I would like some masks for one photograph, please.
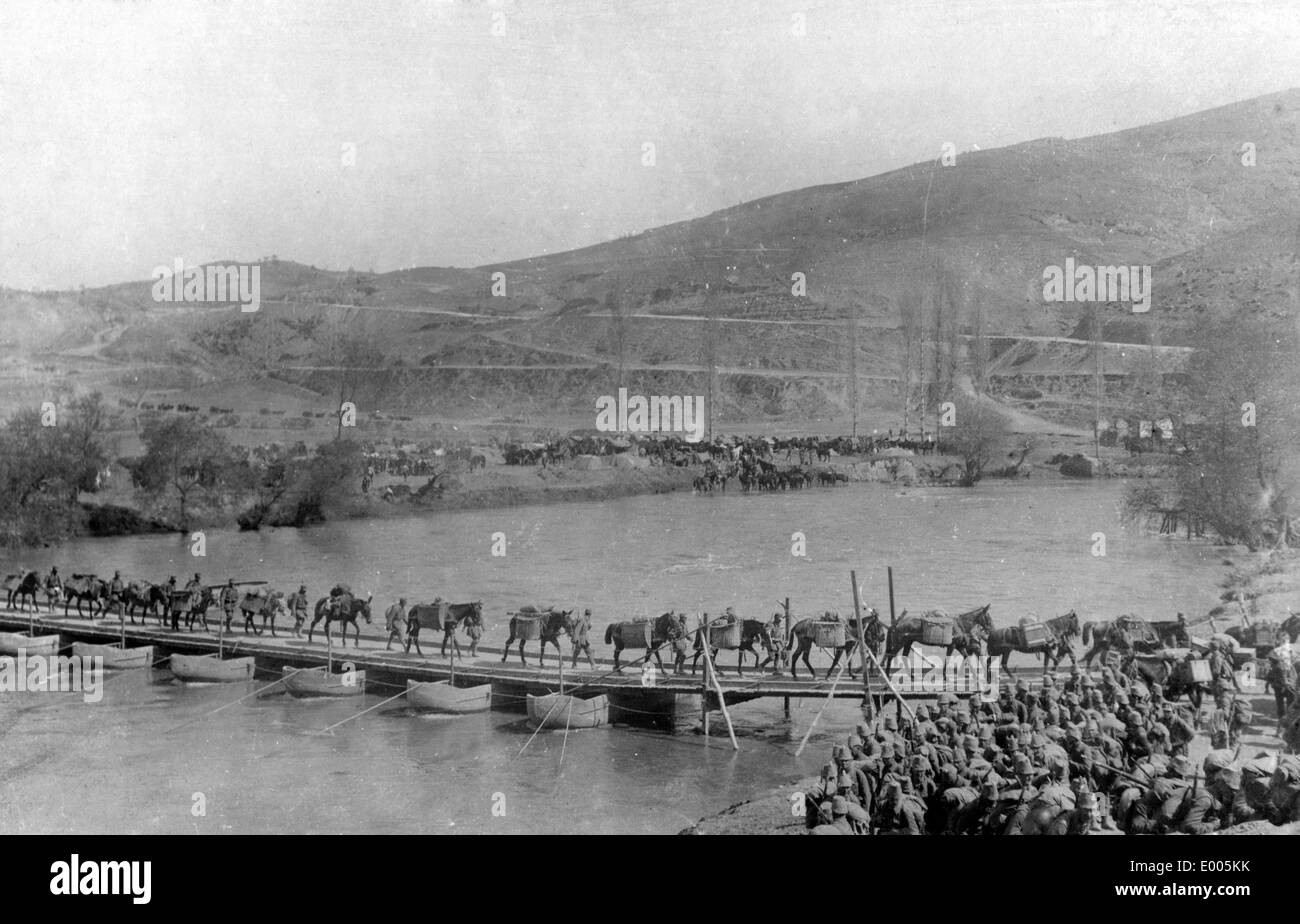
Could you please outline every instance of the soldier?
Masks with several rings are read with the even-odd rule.
[[[1211,691],[1217,700],[1221,695],[1226,694],[1229,684],[1235,691],[1240,692],[1240,687],[1235,675],[1230,657],[1224,654],[1220,643],[1216,638],[1209,643],[1208,659],[1211,676]]]
[[[44,580],[44,586],[46,593],[50,611],[52,614],[54,607],[54,603],[62,598],[63,586],[61,578],[58,573],[57,566],[52,566],[50,571]]]
[[[295,637],[301,637],[302,631],[309,609],[309,603],[305,584],[300,584],[298,591],[291,595],[286,602],[288,608],[294,620],[294,629],[293,633]]]
[[[125,618],[123,607],[122,597],[125,590],[125,585],[118,570],[116,570],[108,586],[108,600],[103,612],[114,611],[121,617]]]
[[[924,802],[911,792],[911,781],[905,776],[893,776],[886,782],[882,802],[873,820],[873,825],[880,834],[903,835],[924,835],[926,827],[925,813],[926,809]]]
[[[1216,694],[1216,706],[1210,716],[1207,726],[1211,748],[1219,749],[1228,748],[1231,736],[1232,714],[1226,693],[1222,692]]]
[[[584,653],[591,669],[595,669],[594,660],[592,656],[589,635],[592,622],[592,609],[586,608],[581,616],[573,621],[570,633],[573,648],[572,653],[572,667],[576,668],[579,651]]]
[[[391,650],[391,644],[394,638],[405,648],[405,636],[407,615],[406,608],[406,597],[401,597],[397,603],[389,607],[385,615],[385,624],[388,635],[385,651]]]
[[[230,632],[235,609],[238,603],[239,595],[232,578],[228,578],[227,584],[220,593],[219,603],[223,613],[225,631]]]
[[[1265,680],[1275,697],[1277,724],[1277,734],[1282,735],[1283,718],[1296,696],[1296,673],[1290,658],[1279,649],[1275,648],[1268,655],[1269,665]]]
[[[1272,822],[1280,825],[1300,820],[1300,759],[1292,755],[1287,755],[1279,758],[1277,767],[1273,774],[1270,791],[1269,817]]]
[[[177,592],[177,579],[172,575],[165,586],[166,606],[170,614],[171,631],[179,631],[179,620],[182,608],[182,601]]]
[[[820,806],[834,797],[838,791],[838,784],[834,764],[829,763],[823,766],[820,778],[804,795],[806,826],[810,829],[816,827],[819,821]]]

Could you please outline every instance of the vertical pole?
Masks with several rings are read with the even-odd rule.
[[[785,639],[788,640],[792,629],[792,620],[790,604],[790,597],[784,598],[784,627]],[[792,657],[788,647],[783,646],[783,660],[789,662]],[[785,665],[783,665],[781,670],[785,670]]]
[[[887,568],[891,623],[891,628],[896,625],[895,602],[892,566]]]
[[[705,738],[709,738],[710,728],[710,712],[708,704],[708,676],[709,662],[706,658],[704,678],[701,691],[702,713],[702,721]],[[697,617],[697,639],[705,633],[703,617]],[[708,642],[707,635],[703,639],[703,644],[707,646]]]
[[[864,702],[869,702],[870,694],[866,647],[859,587],[855,570],[851,570],[852,595],[857,628],[859,648],[859,655],[861,664]]]
[[[891,629],[895,629],[897,620],[896,613],[892,565],[887,568],[891,621]],[[900,696],[897,701],[898,715],[901,719],[902,704],[902,700]]]

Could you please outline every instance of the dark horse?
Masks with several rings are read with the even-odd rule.
[[[643,661],[647,663],[653,654],[660,671],[665,670],[659,650],[666,644],[673,643],[675,673],[680,674],[684,672],[685,648],[677,643],[685,637],[685,617],[669,611],[650,621],[651,632],[649,646]],[[613,644],[615,672],[622,673],[620,659],[624,649],[644,647],[644,622],[633,621],[610,624],[605,631],[605,644]],[[636,643],[629,645],[628,641]]]
[[[519,654],[521,661],[527,667],[524,649],[527,640],[518,636],[516,630],[518,616],[523,615],[542,616],[542,620],[540,637],[541,649],[539,656],[539,667],[544,666],[544,657],[547,644],[552,644],[556,647],[559,658],[563,660],[559,639],[560,634],[570,629],[573,610],[565,611],[552,609],[547,611],[535,611],[531,613],[512,614],[509,623],[509,637],[506,643],[501,660],[503,664],[507,660],[510,644],[519,637]]]
[[[942,614],[908,617],[905,610],[895,624],[888,628],[886,639],[886,653],[883,668],[888,675],[895,655],[910,648],[912,644],[924,644],[924,630],[926,621],[950,622],[953,630],[951,642],[946,646],[946,656],[950,657],[955,650],[964,656],[981,653],[982,642],[993,629],[988,612],[991,605],[986,604],[980,608],[950,617]]]
[[[1091,642],[1092,646],[1084,656],[1085,667],[1089,667],[1099,653],[1104,661],[1115,640],[1114,629],[1118,628],[1123,630],[1133,651],[1144,653],[1151,653],[1162,647],[1190,647],[1190,638],[1185,620],[1148,621],[1126,614],[1113,621],[1089,621],[1082,624],[1082,643],[1087,645]]]
[[[308,643],[311,644],[314,627],[321,621],[325,619],[325,632],[329,641],[330,623],[337,621],[344,623],[342,627],[342,644],[346,647],[346,625],[350,623],[355,631],[354,647],[359,647],[359,636],[360,632],[356,617],[363,616],[367,624],[371,624],[371,613],[370,604],[372,595],[361,601],[349,594],[331,594],[331,597],[322,598],[317,602],[313,619],[309,627]],[[342,605],[346,600],[346,607]]]
[[[760,662],[760,658],[753,646],[755,641],[760,643],[765,653],[771,654],[773,647],[771,632],[771,624],[763,620],[741,619],[741,639],[736,649],[738,653],[737,676],[743,676],[743,666],[746,654],[753,655],[756,668]],[[696,633],[691,671],[694,676],[700,658],[704,650],[704,635],[709,629],[705,628]],[[717,668],[717,656],[719,649],[709,644],[710,658]],[[714,625],[725,625],[725,623],[718,623]]]
[[[9,586],[7,604],[9,608],[15,608],[15,599],[18,604],[16,608],[21,612],[24,607],[24,600],[30,596],[33,610],[39,612],[37,593],[41,586],[40,576],[34,570],[21,575],[14,575],[6,582]]]
[[[1045,646],[1031,648],[1025,644],[1021,627],[1017,626],[995,629],[988,632],[987,651],[990,657],[1001,657],[1001,669],[1007,671],[1009,657],[1012,652],[1019,652],[1043,655],[1045,673],[1054,670],[1064,657],[1068,656],[1072,664],[1077,664],[1072,645],[1072,639],[1080,635],[1081,629],[1077,613],[1073,610],[1064,615],[1048,620],[1044,623],[1050,632]]]
[[[809,655],[816,642],[816,628],[814,623],[827,620],[809,617],[798,621],[792,626],[787,642],[788,648],[792,652],[790,660],[792,677],[797,679],[797,662],[801,658],[815,680],[815,671],[810,662]],[[862,632],[867,647],[873,654],[878,652],[885,637],[885,631],[880,621],[878,612],[868,607],[864,621]],[[841,657],[848,659],[858,642],[858,621],[856,617],[845,621],[845,643],[835,649],[832,663],[827,672],[828,679],[838,665]],[[851,680],[854,675],[851,662],[848,667]]]
[[[142,624],[147,616],[154,615],[162,626],[167,612],[168,598],[164,588],[144,581],[132,581],[126,585],[120,602],[131,622],[135,625],[135,611],[140,610]]]
[[[448,639],[453,644],[453,657],[461,657],[459,643],[455,636],[455,629],[464,621],[466,628],[483,625],[482,601],[459,604],[420,604],[411,608],[407,616],[407,637],[403,651],[408,653],[413,643],[418,654],[423,657],[419,644],[419,629],[428,628],[443,631],[441,655],[445,656]]]
[[[276,637],[275,626],[276,615],[286,614],[283,591],[269,591],[264,594],[245,594],[239,602],[239,608],[244,618],[244,628],[245,634],[252,632],[260,637],[269,625],[272,637]],[[256,625],[256,618],[259,614],[263,618],[261,627]]]
[[[1129,677],[1141,678],[1149,687],[1155,684],[1161,684],[1165,698],[1171,702],[1176,702],[1185,692],[1195,711],[1199,712],[1208,686],[1201,683],[1188,680],[1178,669],[1180,662],[1170,658],[1130,654],[1123,666],[1124,671]]]
[[[91,611],[90,618],[95,618],[97,605],[100,616],[105,611],[108,594],[108,583],[92,574],[74,574],[64,584],[65,617],[72,602],[76,600],[78,616],[84,616],[81,606],[83,600],[89,601]]]
[[[186,620],[186,631],[192,630],[195,619],[199,619],[202,623],[204,631],[210,631],[205,612],[215,603],[215,596],[211,587],[202,587],[198,590],[187,593],[181,592],[176,592],[170,604],[170,610],[184,612]]]

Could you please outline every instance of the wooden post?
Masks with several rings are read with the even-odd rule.
[[[786,597],[783,604],[784,610],[784,628],[785,638],[789,639],[792,628],[792,620],[790,604],[790,598]],[[788,648],[783,648],[783,660],[788,663],[792,657]],[[785,669],[784,663],[781,670]]]
[[[892,567],[887,567],[891,623],[891,627],[895,626],[896,622],[894,589]]]
[[[710,649],[710,641],[707,635],[707,629],[702,628],[701,631],[705,633],[703,652],[706,665],[706,681],[711,681],[713,686],[717,693],[719,701],[719,706],[727,725],[728,731],[734,750],[739,750],[733,727],[725,701],[725,695],[717,676]],[[707,711],[706,713],[706,729],[707,727]]]
[[[891,630],[896,627],[896,613],[892,565],[887,568],[891,621]],[[898,704],[898,710],[897,715],[901,720],[902,700],[900,695],[897,700]],[[890,687],[892,690],[892,683]]]
[[[862,676],[864,703],[870,701],[870,692],[865,637],[859,587],[856,577],[856,572],[851,570],[852,595],[860,650],[859,654],[862,670]]]
[[[710,661],[706,660],[701,693],[702,709],[702,721],[704,733],[707,740],[710,733],[710,712],[707,701],[708,697],[709,680],[708,673]],[[701,615],[697,620],[697,640],[704,631],[704,619]],[[708,641],[706,636],[703,641],[706,646]]]

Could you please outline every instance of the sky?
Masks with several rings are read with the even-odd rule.
[[[584,246],[786,190],[859,178],[939,156],[943,143],[986,149],[1046,136],[1082,137],[1170,118],[1300,85],[1300,5],[1291,0],[943,0],[411,0],[259,2],[232,0],[0,0],[0,285],[26,289],[72,288],[147,278],[156,265],[279,257],[327,268],[383,271],[429,265],[477,266]]]

